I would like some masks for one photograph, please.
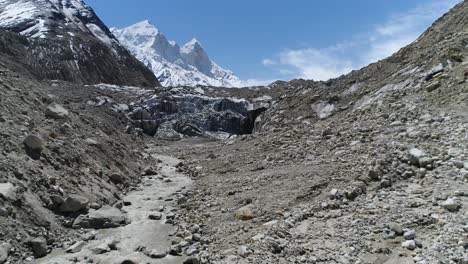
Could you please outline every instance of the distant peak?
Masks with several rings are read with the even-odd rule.
[[[194,38],[188,42],[182,47],[181,51],[184,53],[190,53],[196,50],[203,50],[203,48],[200,42],[195,38]]]
[[[183,46],[185,46],[190,47],[188,46],[193,46],[197,45],[201,46],[201,44],[196,38],[192,38],[192,40],[191,40],[187,43]]]

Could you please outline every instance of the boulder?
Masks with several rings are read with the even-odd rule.
[[[253,212],[252,211],[249,206],[244,206],[246,207],[239,208],[235,213],[236,218],[237,218],[240,220],[245,221],[250,220],[255,218],[255,216]]]
[[[6,262],[9,255],[10,249],[11,251],[12,245],[9,243],[4,243],[0,244],[0,264],[2,264]]]
[[[45,112],[45,116],[49,118],[58,119],[65,119],[68,117],[69,113],[64,107],[58,104],[54,103],[52,103],[46,108]]]
[[[28,135],[24,140],[23,142],[25,146],[31,150],[41,151],[43,147],[43,141],[39,136],[33,135]]]
[[[459,210],[461,206],[459,203],[452,198],[449,198],[441,204],[443,208],[451,212],[455,212]]]
[[[10,183],[0,183],[0,197],[2,197],[5,199],[12,200],[16,200],[17,196],[16,195],[16,188]]]
[[[66,198],[64,202],[60,205],[59,210],[66,213],[82,211],[86,209],[88,205],[89,201],[89,199],[85,197],[77,195],[71,195]]]
[[[412,148],[409,152],[409,160],[412,165],[420,166],[418,165],[420,164],[419,161],[420,159],[425,156],[425,153],[421,150],[416,148]]]
[[[124,182],[124,178],[121,174],[117,173],[114,173],[109,176],[110,181],[116,184],[122,183]]]
[[[73,224],[73,228],[87,228],[100,229],[117,227],[128,224],[130,222],[126,215],[116,208],[107,206],[98,210],[94,210],[90,212],[86,215],[81,215],[76,218]]]
[[[38,237],[30,241],[30,245],[33,253],[35,257],[39,258],[44,256],[47,255],[47,243],[46,239],[42,237]]]
[[[413,240],[408,240],[406,241],[401,244],[403,248],[405,248],[409,250],[414,250],[417,246],[415,241]]]

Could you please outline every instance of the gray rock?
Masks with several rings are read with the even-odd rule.
[[[123,183],[124,179],[124,178],[121,174],[115,173],[114,173],[109,176],[110,181],[116,184]]]
[[[192,256],[195,255],[199,252],[197,247],[195,245],[191,245],[185,250],[185,254],[188,256]]]
[[[96,229],[111,228],[120,226],[128,224],[130,221],[125,214],[118,209],[114,207],[107,206],[97,210],[92,211],[85,215],[81,215],[76,218],[73,224],[73,228],[92,228]]]
[[[52,103],[46,108],[45,112],[45,116],[49,118],[58,119],[65,119],[68,117],[69,113],[64,107],[58,104],[54,103]]]
[[[404,233],[403,229],[399,224],[395,223],[390,223],[389,225],[388,223],[388,228],[392,231],[398,236],[402,236]]]
[[[9,212],[6,208],[2,207],[0,207],[0,217],[7,217],[9,216]]]
[[[393,231],[389,229],[384,229],[383,234],[383,238],[386,239],[392,239],[396,238],[396,233]]]
[[[38,237],[30,241],[30,245],[34,256],[38,258],[47,255],[47,243],[46,239],[42,237]]]
[[[161,252],[156,250],[152,250],[148,255],[150,258],[157,259],[165,258],[167,255],[167,253],[165,252]]]
[[[245,221],[250,220],[255,218],[255,216],[250,207],[251,206],[244,206],[246,207],[239,208],[235,213],[236,218],[240,220]]]
[[[408,240],[404,242],[401,245],[402,247],[407,249],[410,250],[414,250],[417,246],[415,241],[413,240]]]
[[[28,135],[24,140],[23,142],[25,146],[31,150],[38,151],[42,150],[43,146],[43,141],[39,136],[35,135]]]
[[[239,247],[237,251],[238,255],[244,258],[248,257],[251,253],[249,249],[245,246],[243,245]]]
[[[420,163],[419,160],[426,155],[422,150],[416,148],[412,148],[409,152],[409,160],[412,165],[417,165],[418,167]]]
[[[461,155],[463,152],[463,150],[459,148],[449,148],[447,152],[449,156],[453,157],[457,157]]]
[[[12,247],[13,246],[9,243],[4,243],[0,244],[0,264],[2,264],[6,262],[8,258],[10,251]]]
[[[419,160],[419,166],[422,168],[426,168],[428,165],[432,165],[434,161],[433,160],[432,158],[428,157],[421,157]]]
[[[451,212],[455,212],[459,210],[461,207],[461,206],[457,201],[452,198],[448,198],[447,200],[441,203],[441,206],[445,209]]]
[[[434,81],[436,82],[429,83],[426,87],[425,89],[429,92],[431,92],[435,90],[441,86],[441,85],[440,81]]]
[[[198,257],[192,256],[194,257],[190,257],[185,260],[184,260],[183,264],[200,264],[200,259]]]
[[[91,251],[95,254],[100,255],[98,254],[103,254],[111,251],[110,247],[105,243],[100,245],[99,245],[91,249]]]
[[[16,192],[16,188],[10,183],[0,183],[0,197],[11,200],[16,200],[17,197]]]
[[[67,253],[77,253],[81,251],[86,244],[86,242],[82,241],[80,241],[76,243],[71,246],[64,251]]]
[[[162,218],[162,214],[158,212],[157,213],[153,213],[148,216],[149,219],[154,220],[161,220]]]
[[[76,212],[85,210],[87,208],[89,201],[89,199],[85,197],[77,195],[69,195],[65,200],[60,206],[59,209],[62,212]]]
[[[403,235],[406,240],[414,240],[416,237],[416,232],[414,230],[410,230],[406,232],[405,231],[404,235]]]

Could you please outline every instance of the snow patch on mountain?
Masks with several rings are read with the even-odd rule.
[[[82,32],[92,34],[105,44],[109,46],[118,45],[118,42],[101,21],[97,17],[92,9],[85,4],[82,0],[0,0],[0,28],[14,31],[23,35],[29,38],[46,38],[53,33],[59,37],[62,30],[65,26],[69,32],[71,37],[73,33]]]
[[[111,31],[117,38],[133,55],[153,71],[163,86],[194,86],[198,85],[224,87],[238,87],[243,86],[243,82],[230,71],[224,69],[211,60],[199,41],[195,38],[190,41],[181,47],[174,41],[169,41],[162,32],[146,20],[126,28],[120,29],[113,28]]]

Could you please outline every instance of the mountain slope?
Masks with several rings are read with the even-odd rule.
[[[107,83],[127,85],[159,86],[158,82],[154,75],[141,63],[136,59],[124,48],[120,45],[118,41],[90,7],[81,0],[0,0],[0,28],[20,34],[28,40],[23,48],[29,52],[18,57],[18,61],[28,67],[36,76],[46,79],[59,79],[76,82],[87,83]]]
[[[144,21],[123,29],[112,29],[112,32],[128,50],[153,71],[161,82],[163,86],[193,86],[200,85],[229,87],[240,86],[240,80],[231,72],[222,68],[211,60],[206,52],[197,40],[193,39],[182,47],[173,41],[168,41],[166,37],[155,27],[147,21]]]

